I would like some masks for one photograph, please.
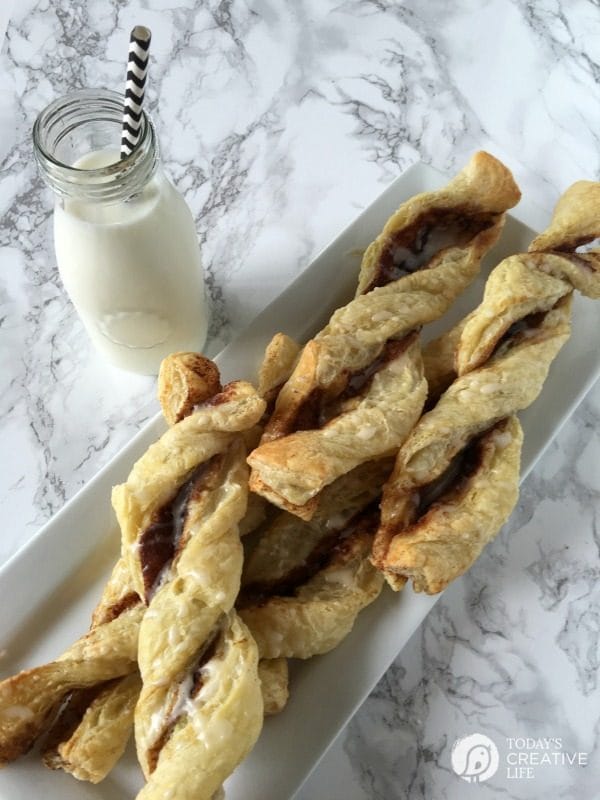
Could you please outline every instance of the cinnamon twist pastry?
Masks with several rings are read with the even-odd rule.
[[[138,698],[141,684],[137,669],[131,675],[72,693],[53,726],[44,747],[44,763],[51,768],[64,770],[83,780],[98,782],[108,774],[124,750],[133,726],[133,711]],[[158,379],[158,395],[165,419],[172,425],[189,415],[199,405],[222,389],[218,370],[212,362],[195,353],[174,353],[163,360]],[[291,370],[291,364],[286,368],[286,364],[299,348],[287,337],[278,335],[268,347],[260,374],[264,391],[272,394],[275,389],[268,381],[281,383]],[[265,698],[265,713],[277,713],[285,704],[287,697],[287,662],[276,660],[266,663],[261,671],[261,685]],[[103,624],[122,594],[130,592],[128,567],[122,559],[117,565],[93,616],[93,625]],[[250,530],[260,522],[265,513],[255,501],[244,517],[244,525]],[[254,500],[264,502],[262,498],[254,496]]]
[[[173,425],[192,413],[195,407],[203,402],[208,398],[220,392],[222,388],[218,369],[212,361],[195,352],[176,352],[163,359],[160,366],[158,378],[158,397],[164,418],[169,425]]]
[[[57,661],[34,670],[29,670],[0,683],[0,759],[4,764],[26,751],[50,723],[56,709],[67,695],[75,691],[70,707],[76,706],[83,715],[80,725],[66,742],[58,743],[54,738],[46,751],[47,764],[67,768],[79,777],[100,780],[124,747],[129,731],[128,713],[121,715],[119,724],[104,713],[111,707],[129,708],[129,701],[134,699],[133,678],[127,680],[137,668],[137,643],[139,627],[145,608],[130,581],[131,573],[126,558],[117,564],[94,616],[92,629]],[[233,384],[197,413],[197,429],[187,428],[177,440],[181,444],[191,442],[190,436],[205,441],[208,430],[203,430],[203,424],[208,422],[207,415],[213,419],[224,444],[234,440],[236,427],[254,424],[264,410],[264,404],[247,384]],[[91,726],[95,718],[112,728],[112,753],[96,749],[97,762],[93,767],[89,749],[103,740],[102,730]],[[78,696],[77,689],[89,689],[100,694],[95,698],[89,693]],[[163,548],[161,552],[165,566],[172,555]],[[117,723],[120,731],[120,749],[115,746]],[[68,735],[70,729],[63,724],[58,733]],[[160,444],[153,450],[163,454],[164,448]],[[113,680],[123,675],[122,686]],[[77,763],[80,755],[84,763]]]
[[[136,741],[139,759],[148,782],[139,797],[160,797],[176,775],[177,797],[210,798],[254,743],[262,725],[262,700],[258,676],[256,645],[231,609],[239,589],[242,560],[242,549],[237,526],[247,507],[247,471],[243,440],[236,434],[258,423],[266,406],[249,384],[234,383],[172,428],[137,462],[126,483],[114,489],[113,498],[133,578],[149,606],[140,626],[138,657],[143,686],[135,713]],[[194,771],[181,767],[193,759]]]
[[[241,593],[237,603],[240,615],[244,619],[256,641],[262,658],[292,657],[307,658],[332,649],[349,633],[360,610],[376,599],[384,582],[368,561],[378,517],[375,502],[392,467],[392,458],[362,465],[326,488],[317,513],[309,523],[285,512],[281,513],[261,531],[259,540],[245,562]]]
[[[255,640],[262,658],[271,659],[282,657],[308,658],[332,650],[350,633],[358,613],[378,597],[384,581],[368,561],[378,517],[377,509],[370,514],[364,513],[340,529],[334,530],[327,548],[316,547],[304,570],[298,569],[278,581],[270,581],[263,585],[250,585],[240,599],[240,615],[247,625]]]
[[[97,783],[105,777],[123,753],[133,726],[133,712],[142,686],[136,664],[135,672],[120,679],[72,692],[54,723],[44,746],[43,759],[47,767],[66,770],[79,779]],[[196,406],[221,391],[219,371],[212,362],[195,353],[175,353],[162,360],[158,381],[158,394],[165,420],[172,425],[191,413]],[[116,566],[92,618],[92,626],[102,625],[121,594],[131,594],[129,567],[122,558]]]
[[[72,691],[62,705],[59,713],[54,720],[45,741],[42,753],[44,764],[51,769],[62,769],[80,780],[98,783],[106,777],[124,752],[133,727],[133,712],[141,687],[141,683],[136,662],[131,663],[131,673],[112,680]],[[130,633],[137,645],[137,635],[143,611],[142,599],[132,590],[129,572],[125,562],[121,557],[115,566],[98,605],[92,614],[92,629],[100,628],[127,608],[136,609],[136,624],[130,627]]]
[[[105,777],[123,753],[133,727],[133,713],[142,685],[136,665],[135,672],[118,680],[73,692],[53,724],[44,746],[43,759],[47,767],[66,770],[79,779],[97,783]],[[195,407],[222,390],[218,369],[212,362],[196,353],[184,352],[170,355],[161,363],[158,380],[158,396],[165,419],[171,426],[191,413]],[[106,615],[131,581],[128,566],[122,558],[116,566],[92,618],[92,626],[103,624]]]
[[[50,724],[54,715],[64,698],[73,690],[92,687],[129,674],[137,668],[137,632],[143,611],[135,596],[131,594],[130,603],[124,602],[114,609],[115,616],[92,629],[55,661],[40,667],[24,671],[0,683],[0,767],[5,765],[29,750],[39,736]]]
[[[489,275],[482,304],[456,329],[453,338],[458,341],[455,359],[457,376],[432,410],[424,415],[399,451],[394,472],[384,491],[381,524],[374,544],[373,561],[385,574],[389,583],[398,590],[411,577],[415,590],[436,593],[469,567],[511,512],[518,495],[521,430],[512,415],[530,405],[539,395],[551,364],[570,334],[572,295],[574,287],[591,297],[600,296],[600,250],[596,247],[582,253],[577,250],[597,239],[600,233],[600,183],[580,182],[571,187],[558,202],[550,227],[531,244],[528,253],[507,258]],[[463,467],[455,466],[462,459]]]
[[[481,258],[498,239],[504,222],[504,212],[521,197],[509,171],[488,153],[477,153],[465,168],[444,189],[415,196],[400,207],[364,254],[356,298],[335,312],[326,327],[304,347],[294,371],[280,392],[260,445],[250,456],[252,490],[305,519],[310,519],[318,503],[318,495],[325,486],[360,464],[394,451],[401,444],[421,413],[426,391],[415,330],[441,316],[478,273]]]
[[[131,674],[107,683],[91,687],[87,690],[78,690],[72,694],[45,742],[43,757],[45,765],[52,769],[61,769],[72,774],[77,779],[97,783],[103,780],[123,754],[133,726],[134,711],[141,687],[141,680],[137,669]]]

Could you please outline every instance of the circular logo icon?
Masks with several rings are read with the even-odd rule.
[[[494,742],[488,737],[482,734],[475,733],[456,740],[451,750],[451,762],[454,772],[461,778],[470,783],[477,783],[486,781],[495,774],[499,766],[499,752]]]

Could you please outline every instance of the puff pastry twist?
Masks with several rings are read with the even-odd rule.
[[[57,733],[59,741],[52,740],[46,751],[48,765],[66,768],[78,777],[95,781],[101,779],[123,750],[115,747],[116,740],[124,744],[128,735],[131,709],[137,694],[135,671],[137,667],[138,633],[145,606],[132,585],[130,564],[134,556],[129,547],[124,550],[130,556],[119,560],[94,616],[92,630],[55,662],[17,675],[0,684],[0,719],[2,726],[0,737],[0,758],[4,764],[26,751],[49,723],[56,708],[66,695],[77,689],[88,688],[97,694],[75,692],[73,699],[78,709],[77,717],[84,716],[74,734],[67,729],[68,740],[64,741],[65,725],[61,724]],[[170,443],[177,442],[173,453],[178,454],[177,445],[188,448],[197,444],[198,459],[206,454],[207,437],[213,424],[222,447],[241,445],[238,432],[256,423],[264,411],[265,404],[248,384],[238,383],[229,386],[196,413],[196,426],[186,425],[180,435],[171,431],[164,435]],[[150,449],[159,459],[170,447],[162,441]],[[237,460],[245,474],[244,451],[239,448]],[[110,713],[110,708],[125,711],[117,721]],[[108,750],[101,747],[107,735],[111,737]],[[240,630],[233,619],[227,631]],[[165,567],[173,553],[166,553]],[[183,456],[178,463],[188,464]],[[208,443],[208,453],[215,441]]]
[[[504,221],[504,212],[518,201],[520,194],[509,171],[491,155],[481,152],[443,189],[416,196],[404,203],[386,224],[382,232],[364,254],[356,298],[333,314],[327,326],[304,347],[293,373],[281,389],[259,447],[250,454],[251,488],[277,505],[307,520],[313,516],[321,489],[361,463],[395,451],[420,416],[426,392],[416,331],[424,324],[440,317],[478,273],[481,258],[498,238]]]
[[[80,779],[96,783],[102,780],[112,768],[124,750],[132,729],[134,709],[142,686],[136,664],[135,673],[94,687],[73,691],[54,723],[44,746],[43,759],[48,768],[66,770]],[[172,425],[193,412],[194,408],[222,390],[218,369],[212,362],[196,353],[182,352],[169,355],[161,364],[158,380],[158,395],[165,420]],[[120,596],[131,596],[131,580],[128,566],[122,558],[117,564],[93,615],[92,626],[103,624]]]
[[[73,692],[53,727],[44,748],[44,763],[54,769],[63,769],[78,778],[96,783],[105,777],[123,752],[133,726],[133,714],[141,686],[137,667],[134,673],[113,681]],[[158,381],[158,394],[164,417],[171,426],[193,412],[196,407],[222,390],[218,369],[213,363],[196,353],[174,353],[162,361]],[[262,664],[260,674],[266,713],[275,713],[284,707],[287,697],[287,662],[276,660]],[[131,592],[129,570],[123,559],[115,569],[93,618],[93,625],[102,624],[122,595]],[[293,343],[285,336],[269,345],[261,373],[267,391],[269,378],[281,381],[282,364],[293,350]],[[244,518],[244,524],[248,529],[263,517],[255,502]],[[254,495],[256,501],[263,500]]]
[[[578,182],[559,199],[550,227],[533,241],[527,253],[507,258],[489,274],[482,304],[450,334],[449,341],[456,342],[455,369],[457,376],[432,410],[424,415],[399,451],[394,472],[384,490],[381,525],[374,544],[373,560],[396,590],[410,577],[416,590],[436,593],[467,569],[508,516],[518,497],[520,429],[513,415],[531,404],[538,397],[552,362],[570,335],[572,295],[574,287],[591,297],[600,297],[600,249],[579,250],[600,236],[600,183]],[[447,361],[447,349],[438,344],[431,349],[430,368],[438,357],[438,373],[446,381],[449,369],[439,369],[439,363]]]
[[[238,609],[257,643],[261,657],[268,659],[280,657],[308,658],[326,652],[339,644],[351,630],[359,612],[378,597],[384,581],[368,560],[379,516],[375,503],[392,466],[392,458],[364,464],[325,488],[319,509],[311,521],[305,522],[286,512],[279,513],[259,534],[258,540],[245,563]]]
[[[113,489],[113,503],[122,529],[124,554],[128,559],[133,580],[149,606],[140,625],[138,659],[143,686],[135,713],[136,743],[140,762],[148,781],[139,797],[163,797],[166,785],[175,786],[173,797],[210,798],[252,746],[262,726],[262,701],[258,676],[256,647],[245,627],[231,610],[239,588],[243,553],[236,525],[245,513],[247,498],[247,471],[244,442],[238,434],[258,423],[266,405],[249,384],[237,381],[174,426],[137,461],[126,483]],[[192,771],[182,768],[192,758],[196,768]]]
[[[79,689],[99,691],[109,691],[117,678],[129,675],[137,670],[137,634],[143,611],[142,604],[127,578],[127,569],[121,559],[116,565],[93,617],[91,629],[55,661],[20,673],[0,682],[0,766],[4,766],[29,750],[41,734],[51,725],[62,702],[71,693]],[[104,777],[103,766],[111,767],[114,762],[108,754],[97,772],[98,780]],[[115,761],[120,754],[114,744]],[[88,703],[93,698],[87,690]]]

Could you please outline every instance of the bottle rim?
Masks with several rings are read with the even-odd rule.
[[[34,155],[41,175],[46,184],[58,195],[87,201],[112,202],[127,199],[140,192],[155,173],[159,162],[158,144],[153,123],[148,115],[143,110],[139,138],[131,153],[126,157],[106,166],[89,169],[83,169],[63,162],[56,155],[57,148],[65,136],[72,133],[77,127],[96,122],[109,122],[120,128],[123,114],[123,96],[114,91],[103,89],[84,89],[74,91],[53,101],[40,112],[33,126],[33,143]]]

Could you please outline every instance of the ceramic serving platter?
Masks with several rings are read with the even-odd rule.
[[[132,465],[165,428],[159,414],[0,570],[0,677],[53,659],[88,628],[90,615],[118,553],[119,537],[110,503],[110,488],[125,479]],[[387,588],[376,602],[361,614],[350,636],[331,654],[292,664],[290,703],[282,714],[267,720],[258,745],[226,784],[228,800],[284,800],[293,797],[344,725],[355,712],[433,606],[437,598],[414,594],[409,587],[397,596]],[[302,342],[325,324],[332,310],[353,296],[362,249],[376,236],[393,210],[411,195],[443,185],[447,178],[429,167],[419,163],[393,182],[345,231],[341,233],[249,327],[216,358],[225,381],[238,378],[254,379],[265,346],[274,333],[281,330]],[[600,349],[594,346],[595,316],[592,302],[576,297],[573,335],[554,363],[540,399],[521,416],[525,433],[522,473],[525,477],[600,373]],[[33,753],[0,772],[0,800],[43,797],[47,800],[131,800],[143,783],[132,746],[108,778],[97,786],[79,782],[66,774],[48,772]],[[488,270],[504,256],[524,250],[534,236],[549,220],[523,201],[508,219],[501,239],[484,263],[480,279],[462,296],[443,321],[425,330],[427,339],[453,324],[479,302]]]

